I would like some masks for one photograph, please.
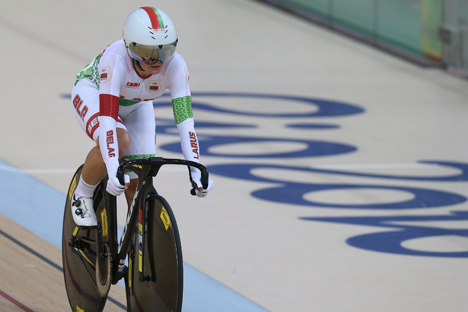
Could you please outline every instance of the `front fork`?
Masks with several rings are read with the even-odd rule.
[[[155,271],[152,267],[151,270],[150,275],[144,276],[145,269],[145,255],[147,251],[145,247],[146,239],[148,239],[148,235],[146,235],[148,230],[148,208],[152,208],[151,195],[147,194],[146,196],[142,196],[139,207],[139,212],[138,235],[138,260],[139,278],[140,282],[156,281],[156,276]]]

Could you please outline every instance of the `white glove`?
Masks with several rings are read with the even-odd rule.
[[[201,175],[199,169],[192,167],[191,168],[191,175],[193,182],[195,182],[198,188],[195,189],[196,196],[202,198],[206,197],[211,190],[214,184],[213,180],[209,178],[208,181],[208,187],[201,192],[197,189],[202,187],[201,179]]]
[[[125,185],[121,185],[119,181],[115,175],[111,175],[109,179],[108,180],[106,190],[109,194],[116,196],[120,195],[125,191],[126,187]],[[124,175],[124,178],[125,184],[129,183],[130,179],[128,175]]]

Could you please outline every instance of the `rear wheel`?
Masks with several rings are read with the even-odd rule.
[[[175,311],[180,312],[182,307],[183,285],[183,263],[180,239],[175,218],[170,206],[164,198],[152,193],[146,200],[147,211],[144,242],[142,251],[143,266],[141,266],[140,259],[138,235],[135,235],[134,246],[129,256],[129,273],[126,281],[127,303],[128,311],[147,311],[170,312]]]
[[[111,272],[110,261],[110,252],[103,253],[98,250],[99,241],[101,241],[101,246],[107,246],[106,242],[106,238],[101,235],[98,237],[99,233],[98,229],[94,229],[86,230],[77,228],[73,221],[71,210],[72,197],[75,190],[81,174],[82,167],[80,167],[75,174],[70,185],[66,201],[64,215],[62,239],[62,256],[64,280],[68,298],[72,311],[80,311],[99,312],[103,310],[105,305],[110,284],[107,286],[107,279]],[[107,222],[107,216],[103,198],[102,196],[95,196],[94,203],[94,207],[97,207],[96,211],[96,215],[102,231],[102,224]],[[96,265],[100,266],[100,270],[96,271]],[[95,193],[101,193],[98,188]],[[96,278],[97,271],[99,278]],[[107,252],[108,248],[104,247]]]

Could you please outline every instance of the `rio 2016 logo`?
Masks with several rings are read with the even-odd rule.
[[[415,182],[431,182],[448,183],[468,181],[468,164],[456,162],[435,160],[421,161],[413,165],[451,169],[456,174],[440,176],[416,176],[376,174],[332,168],[294,165],[272,164],[272,160],[290,158],[298,159],[339,155],[358,151],[357,147],[344,143],[300,138],[256,136],[250,130],[249,135],[204,134],[198,138],[201,156],[217,156],[233,160],[233,162],[208,166],[210,173],[230,178],[270,184],[254,191],[250,195],[260,200],[312,208],[347,209],[366,211],[393,211],[387,215],[328,217],[319,217],[297,216],[300,221],[326,222],[375,227],[381,227],[381,231],[350,237],[346,241],[349,245],[366,250],[405,255],[440,257],[468,257],[468,250],[446,251],[418,250],[406,247],[405,242],[413,239],[446,236],[468,238],[468,229],[452,226],[428,226],[429,222],[455,222],[468,220],[468,211],[454,210],[448,213],[420,214],[413,215],[403,214],[396,216],[394,211],[402,211],[437,208],[451,206],[463,203],[468,199],[464,196],[453,192],[409,185]],[[356,105],[328,100],[290,96],[238,93],[193,93],[193,110],[233,117],[254,117],[245,120],[285,120],[284,129],[317,130],[324,131],[340,129],[340,125],[320,122],[314,122],[322,118],[346,117],[365,113],[364,109]],[[237,109],[198,101],[199,98],[217,100],[228,99],[256,101],[282,101],[286,103],[297,103],[310,108],[308,112],[284,113],[241,111]],[[403,200],[400,195],[389,201],[367,203],[335,202],[316,200],[314,194],[329,192],[351,191],[358,192],[363,190],[374,192],[385,192],[405,194]],[[321,183],[274,177],[257,174],[262,171],[282,171],[282,177],[316,174],[366,179],[367,183]],[[221,153],[217,147],[252,143],[300,147],[286,150],[277,149],[273,151],[267,149],[262,153],[236,149],[230,149]],[[229,123],[224,117],[223,122],[208,122],[196,121],[196,129],[256,129],[260,125],[253,123]],[[161,134],[174,135],[175,124],[173,120],[157,118],[157,132]],[[180,152],[180,143],[176,141],[159,146],[161,149],[173,152]],[[164,96],[154,104],[155,108],[171,106],[171,100],[164,101]],[[258,163],[262,159],[268,159],[268,163]],[[256,160],[246,164],[246,159]],[[239,159],[243,159],[242,163],[235,163]]]

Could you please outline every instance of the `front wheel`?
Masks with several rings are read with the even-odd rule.
[[[164,198],[156,194],[151,194],[145,200],[146,212],[145,216],[146,224],[141,226],[144,236],[143,243],[140,247],[139,234],[135,235],[134,245],[129,256],[129,273],[126,280],[127,305],[128,311],[147,311],[170,312],[175,311],[180,312],[182,308],[183,286],[183,263],[181,246],[179,234],[175,218],[171,208]],[[143,213],[144,209],[139,212]]]

